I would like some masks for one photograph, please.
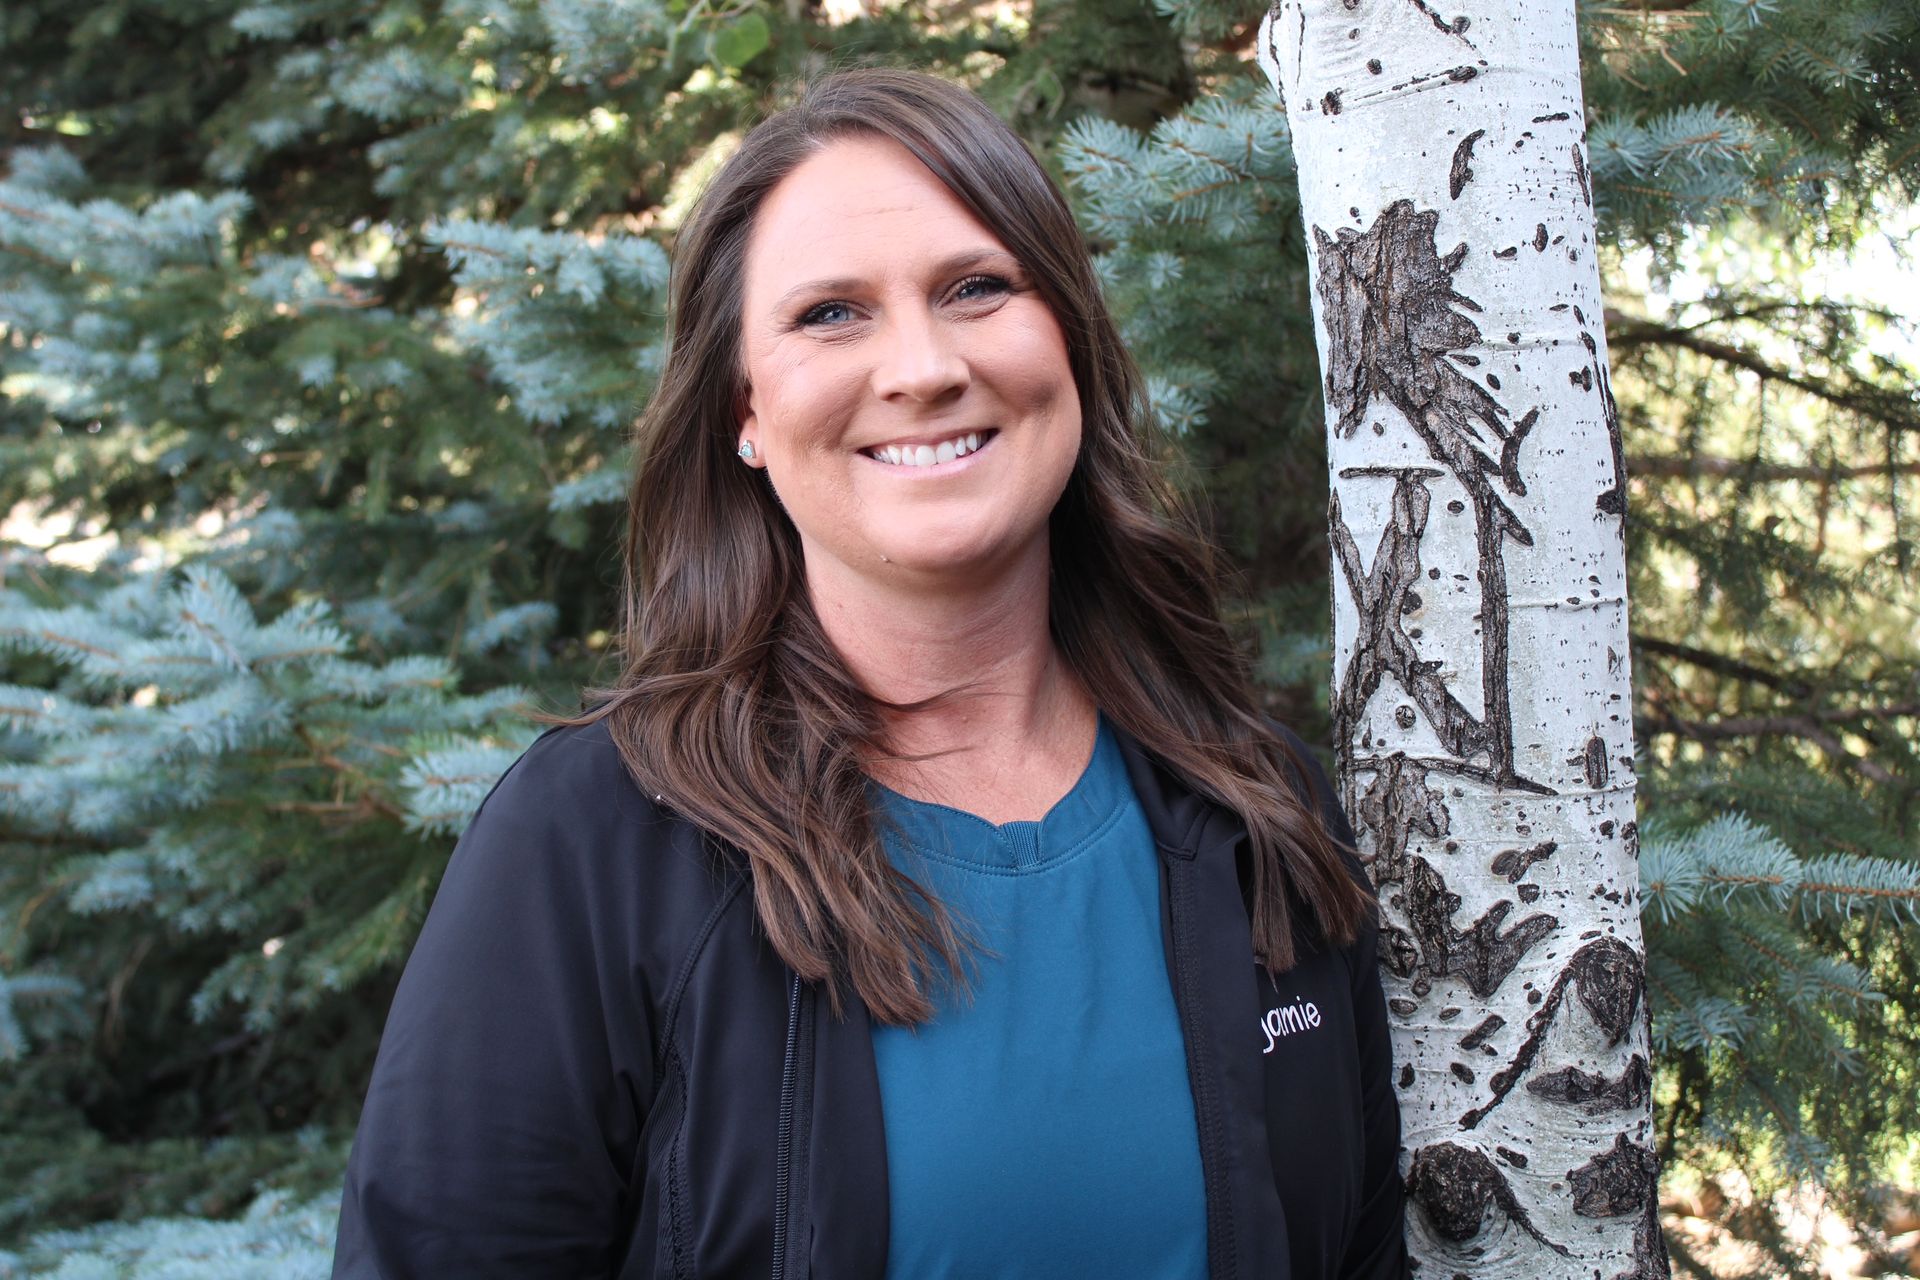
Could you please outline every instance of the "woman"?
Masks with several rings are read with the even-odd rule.
[[[348,1172],[336,1277],[1402,1277],[1398,1135],[1371,904],[1339,806],[1297,739],[1254,712],[1246,671],[1220,620],[1208,557],[1143,449],[1144,399],[1064,200],[1018,139],[969,92],[915,73],[834,74],[752,132],[714,179],[676,246],[671,353],[642,423],[632,502],[623,676],[590,711],[545,733],[497,784],[459,844],[393,1003]]]

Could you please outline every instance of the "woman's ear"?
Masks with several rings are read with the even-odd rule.
[[[743,388],[735,398],[734,415],[739,425],[736,438],[736,454],[748,465],[758,468],[765,465],[761,457],[760,436],[756,414],[752,406],[750,389]]]

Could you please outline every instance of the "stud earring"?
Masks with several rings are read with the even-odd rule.
[[[738,455],[744,460],[751,461],[755,456],[754,446],[750,440],[742,443],[737,451]]]

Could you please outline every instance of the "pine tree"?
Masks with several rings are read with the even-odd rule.
[[[929,67],[975,84],[1072,184],[1110,292],[1178,438],[1172,462],[1206,502],[1240,573],[1272,709],[1310,732],[1326,713],[1326,476],[1298,200],[1285,119],[1248,64],[1256,12],[1215,4],[1059,0],[979,10],[891,3],[715,7],[697,0],[104,1],[84,6],[25,0],[0,9],[5,140],[0,192],[0,608],[0,1052],[0,1270],[49,1271],[63,1252],[107,1274],[159,1273],[200,1236],[142,1221],[36,1246],[35,1231],[111,1219],[234,1218],[268,1185],[282,1192],[203,1248],[234,1265],[283,1234],[278,1219],[334,1189],[393,979],[466,811],[532,731],[516,706],[568,707],[606,668],[628,422],[645,398],[661,335],[660,271],[692,195],[744,126],[795,76],[862,59]],[[1911,536],[1896,481],[1911,471],[1912,371],[1868,357],[1875,319],[1855,306],[1754,285],[1665,310],[1621,284],[1616,247],[1649,246],[1657,264],[1694,258],[1701,219],[1732,209],[1764,243],[1810,252],[1871,234],[1884,192],[1915,180],[1916,15],[1893,0],[1582,13],[1589,118],[1629,155],[1591,147],[1610,303],[1609,332],[1634,484],[1629,530],[1647,846],[1724,858],[1692,833],[1736,811],[1787,846],[1804,872],[1785,902],[1703,878],[1669,927],[1647,915],[1665,1148],[1764,1164],[1789,1128],[1821,1141],[1837,1182],[1871,1173],[1874,1144],[1920,1128],[1915,1091],[1885,1088],[1886,1064],[1912,1055],[1918,947],[1883,905],[1910,902],[1912,754],[1911,576],[1891,547]],[[1732,908],[1791,928],[1800,968],[1845,959],[1884,1000],[1806,996],[1862,1065],[1864,1085],[1777,1016],[1772,962],[1715,921]],[[1662,939],[1698,927],[1671,956],[1753,1021],[1740,1040],[1664,1022]],[[1896,879],[1858,883],[1854,913],[1802,910],[1808,868],[1832,852],[1873,859]],[[1683,107],[1739,118],[1748,134],[1691,135]],[[1850,541],[1860,513],[1891,508],[1895,543]],[[1825,494],[1832,538],[1819,545],[1802,493]],[[1671,563],[1702,566],[1693,596],[1668,586]],[[1768,1056],[1791,1044],[1807,1053],[1776,1073]]]

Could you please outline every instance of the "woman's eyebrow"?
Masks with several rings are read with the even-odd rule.
[[[976,248],[957,252],[935,263],[932,270],[935,277],[943,277],[987,266],[1006,271],[1017,269],[1017,260],[1005,250],[989,248]],[[786,291],[775,303],[775,310],[782,310],[801,299],[857,291],[868,283],[861,277],[843,276],[808,281]]]

